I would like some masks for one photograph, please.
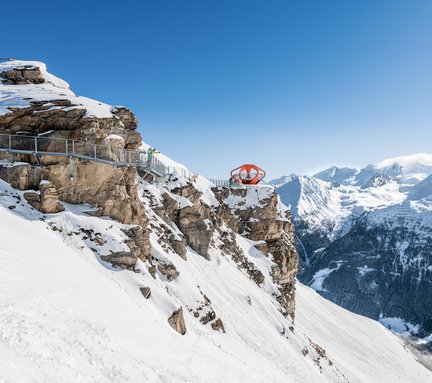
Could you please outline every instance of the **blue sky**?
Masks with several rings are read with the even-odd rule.
[[[432,152],[432,0],[364,0],[360,1],[330,0],[266,1],[244,0],[72,1],[21,1],[18,6],[12,2],[2,4],[2,37],[0,56],[40,60],[47,63],[49,71],[67,80],[76,93],[114,104],[127,105],[137,114],[144,140],[197,172],[213,177],[226,178],[229,170],[243,163],[253,162],[267,170],[270,178],[292,173],[311,173],[331,165],[361,166],[394,156],[420,152]]]

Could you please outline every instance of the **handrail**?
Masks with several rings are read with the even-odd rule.
[[[169,175],[174,170],[178,172],[183,176],[189,179],[193,179],[192,173],[183,168],[169,167],[165,165],[153,155],[149,157],[149,153],[141,150],[122,149],[113,143],[110,145],[103,145],[87,142],[68,139],[43,137],[44,136],[9,135],[0,133],[0,153],[23,154],[34,155],[38,157],[45,156],[57,156],[62,157],[77,158],[111,165],[115,167],[130,167],[144,170],[157,177],[161,177]],[[209,181],[219,187],[228,187],[230,181],[208,178]]]
[[[229,184],[229,180],[226,180],[218,179],[209,178],[207,179],[217,187],[226,187],[230,186]]]
[[[153,156],[149,157],[145,151],[118,148],[115,144],[109,145],[100,145],[92,143],[67,139],[40,137],[41,136],[8,135],[0,133],[0,152],[16,154],[29,154],[37,156],[57,156],[77,158],[108,164],[118,167],[131,167],[145,170],[156,176],[165,176],[169,174],[169,168]]]

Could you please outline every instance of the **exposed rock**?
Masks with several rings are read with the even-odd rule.
[[[180,241],[175,239],[173,235],[171,238],[171,242],[173,249],[182,259],[187,260],[187,259],[186,252],[187,254],[185,243],[184,241]]]
[[[37,210],[40,210],[40,196],[38,193],[34,192],[25,192],[23,195],[24,199],[34,208]]]
[[[211,324],[211,328],[216,331],[223,331],[221,332],[225,333],[225,330],[224,325],[221,319],[219,318],[218,318],[212,323]]]
[[[168,222],[166,223],[175,222],[178,214],[179,208],[179,203],[168,193],[164,193],[163,198],[163,208],[164,206],[163,212],[166,214],[160,214],[161,218],[165,220],[168,218],[170,220],[165,222]]]
[[[116,266],[125,269],[134,270],[137,260],[137,259],[132,253],[128,252],[118,252],[105,256],[104,256],[99,257],[103,260],[112,264],[112,266]]]
[[[135,226],[123,231],[130,239],[125,241],[130,249],[132,254],[141,260],[144,261],[150,258],[150,254],[151,246],[149,240],[149,234],[147,229],[145,229],[141,226]]]
[[[298,258],[296,250],[294,227],[291,222],[291,218],[288,211],[282,211],[279,207],[279,198],[274,190],[270,189],[262,197],[254,196],[254,198],[258,198],[257,203],[249,207],[245,205],[250,192],[258,194],[256,187],[233,189],[214,189],[215,194],[222,206],[226,206],[225,201],[233,197],[239,201],[231,210],[231,214],[225,211],[223,215],[230,224],[235,223],[238,232],[252,240],[258,241],[256,248],[266,254],[271,254],[275,263],[272,269],[272,276],[275,283],[279,285],[280,295],[276,297],[281,306],[281,310],[284,315],[289,315],[294,318],[295,314],[295,282],[298,269]],[[246,260],[242,254],[231,249],[233,258],[250,276],[258,285],[265,280],[263,274]],[[230,247],[230,242],[224,240],[225,246]]]
[[[171,281],[178,277],[179,273],[178,271],[172,263],[167,263],[159,262],[157,266],[158,270],[169,280],[167,281]]]
[[[200,318],[200,322],[205,325],[216,318],[216,316],[215,312],[211,309],[211,310],[207,312],[204,316]]]
[[[182,335],[186,334],[186,326],[183,315],[183,310],[181,306],[179,309],[173,312],[173,313],[168,320],[168,322],[171,327]]]
[[[232,189],[226,188],[217,188],[211,189],[219,202],[219,206],[209,206],[201,200],[202,193],[195,187],[193,182],[188,182],[182,186],[177,186],[163,193],[161,199],[153,202],[153,208],[169,227],[177,227],[184,236],[188,246],[207,259],[209,259],[209,249],[213,246],[218,248],[226,255],[232,257],[233,261],[259,285],[263,284],[266,276],[248,258],[238,246],[236,239],[236,232],[250,239],[257,242],[256,248],[273,259],[272,275],[273,281],[279,286],[279,293],[276,298],[280,304],[281,312],[285,315],[295,316],[295,279],[297,274],[298,264],[295,242],[295,236],[289,213],[281,206],[277,195],[273,189],[263,187],[264,192],[259,191],[256,187]],[[169,244],[173,250],[181,256],[186,253],[182,242],[176,242],[178,235],[172,234],[167,240],[166,235],[169,231],[162,225],[153,229],[158,233],[159,240]],[[228,201],[234,200],[238,203],[233,208]],[[169,179],[177,185],[184,181]],[[247,205],[245,201],[256,200],[254,204]],[[247,193],[257,193],[256,197]]]
[[[29,164],[21,164],[10,167],[4,167],[0,165],[0,178],[4,180],[10,184],[14,188],[21,190],[39,190],[39,185],[42,179],[42,168],[33,166]]]
[[[130,129],[132,130],[137,128],[138,124],[138,122],[135,115],[128,108],[120,106],[116,106],[111,109],[111,112],[118,117],[125,127],[126,129]]]
[[[142,287],[141,286],[140,291],[144,297],[145,299],[149,299],[151,295],[151,289],[148,287]]]
[[[152,266],[147,267],[148,271],[154,280],[156,277],[156,271],[157,271],[156,267],[152,265]]]
[[[57,213],[65,210],[64,206],[60,202],[58,197],[59,195],[57,191],[55,186],[50,182],[46,182],[42,181],[39,186],[40,192],[40,212],[49,214],[52,213]]]
[[[31,84],[39,84],[45,82],[45,80],[39,67],[32,65],[22,65],[9,70],[0,72],[0,77],[5,79],[1,81],[6,84],[12,84],[16,85],[33,83]]]
[[[177,221],[179,228],[185,236],[187,242],[191,248],[207,259],[209,259],[209,255],[208,252],[214,230],[213,224],[203,213],[200,209],[194,206],[187,206],[180,210]]]
[[[10,113],[0,115],[0,133],[11,134],[26,132],[28,136],[14,136],[21,147],[28,145],[31,151],[35,143],[27,137],[44,134],[44,137],[59,139],[47,141],[45,150],[53,151],[65,148],[66,139],[82,142],[74,150],[87,152],[97,145],[103,145],[106,149],[103,156],[113,159],[117,150],[138,149],[142,142],[140,134],[136,131],[137,123],[135,115],[125,107],[111,107],[111,117],[97,117],[86,110],[65,84],[61,83],[60,87],[54,86],[59,97],[53,100],[52,93],[47,92],[47,101],[26,99],[28,106],[10,108]],[[135,169],[116,169],[109,165],[64,157],[53,157],[45,156],[38,158],[32,155],[13,155],[14,160],[28,164],[0,169],[0,177],[21,190],[37,189],[41,180],[48,180],[57,188],[59,199],[65,202],[77,204],[87,203],[100,209],[100,214],[109,216],[123,223],[136,224],[146,228],[147,220],[143,207],[137,196]],[[36,84],[48,81],[44,78],[45,70],[43,64],[35,63],[26,66],[18,61],[15,68],[11,62],[12,68],[2,72],[2,78],[18,90],[26,84]],[[9,158],[7,154],[1,153],[0,159]]]

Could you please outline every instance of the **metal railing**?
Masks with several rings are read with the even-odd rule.
[[[226,187],[230,186],[229,184],[229,180],[223,180],[219,179],[207,178],[207,179],[218,187]]]
[[[0,134],[0,152],[15,154],[28,154],[38,156],[56,156],[78,158],[112,165],[116,167],[131,167],[143,169],[157,176],[165,176],[170,174],[170,169],[153,156],[149,158],[147,152],[136,150],[121,149],[114,144],[110,145],[99,145],[87,142],[78,141],[67,139],[50,138],[35,136],[13,135]]]
[[[26,154],[39,157],[44,156],[53,156],[75,158],[109,164],[116,167],[132,167],[146,171],[158,177],[166,176],[176,171],[184,177],[192,180],[197,177],[182,167],[168,167],[155,157],[149,157],[145,151],[124,149],[117,147],[115,143],[108,145],[100,145],[88,142],[78,141],[69,139],[51,138],[37,136],[15,135],[0,134],[0,153],[6,153],[20,155]],[[229,181],[217,179],[208,178],[209,181],[219,187],[229,187]]]

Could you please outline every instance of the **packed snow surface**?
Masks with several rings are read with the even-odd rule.
[[[153,280],[143,267],[140,273],[114,269],[102,261],[91,249],[96,243],[80,233],[92,231],[103,240],[101,254],[124,249],[122,225],[109,219],[87,216],[88,206],[66,205],[66,210],[60,214],[44,216],[24,203],[23,195],[0,180],[0,282],[0,382],[171,382],[333,382],[431,382],[432,374],[417,362],[409,351],[404,349],[398,339],[378,323],[351,313],[323,299],[310,289],[298,283],[296,323],[290,332],[291,323],[280,315],[272,297],[250,280],[228,259],[213,253],[209,262],[189,249],[187,262],[175,255],[165,253],[153,237],[153,254],[168,257],[180,272],[180,277],[171,283],[159,277]],[[174,310],[196,299],[196,284],[209,297],[216,312],[224,321],[226,334],[215,332],[196,321],[188,311],[184,310],[187,327],[187,334],[183,337],[169,327],[167,319]],[[320,366],[302,352],[307,345],[312,352],[311,344],[317,344],[325,349],[329,361],[323,359]],[[145,300],[138,289],[144,285],[152,288],[151,299]],[[247,240],[243,238],[242,247],[251,251],[251,256],[258,257]],[[262,258],[261,268],[268,267]]]

